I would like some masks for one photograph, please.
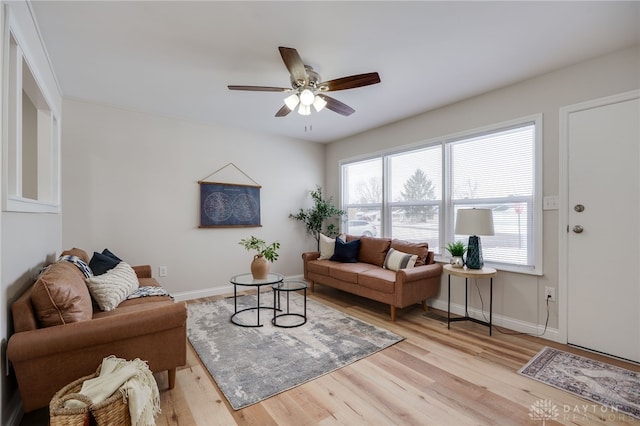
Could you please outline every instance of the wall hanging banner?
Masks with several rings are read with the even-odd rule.
[[[200,228],[223,227],[260,227],[260,185],[248,185],[199,181],[200,189]],[[228,166],[232,165],[237,169],[235,165],[229,163],[221,169],[211,174],[207,178]]]

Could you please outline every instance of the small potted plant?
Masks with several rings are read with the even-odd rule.
[[[280,243],[276,241],[268,245],[264,240],[252,236],[247,239],[241,239],[239,243],[241,245],[248,251],[257,251],[251,264],[251,272],[254,279],[266,279],[268,275],[270,267],[269,262],[273,262],[277,260],[279,255],[277,250],[280,248]]]
[[[463,257],[467,249],[463,242],[457,241],[452,243],[448,243],[445,248],[449,252],[451,256],[450,263],[454,268],[460,268],[464,267],[464,262]]]

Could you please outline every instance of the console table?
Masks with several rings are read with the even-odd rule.
[[[450,323],[456,321],[472,321],[489,327],[489,335],[492,336],[492,305],[493,283],[493,277],[497,276],[497,272],[494,268],[484,267],[482,269],[456,268],[451,265],[444,265],[443,268],[448,275],[448,300],[447,323],[448,330],[450,327]],[[468,311],[468,278],[481,278],[490,280],[489,318],[488,322],[477,319],[469,316]],[[451,318],[450,310],[451,298],[451,276],[453,276],[465,278],[465,311],[463,317],[459,317]]]

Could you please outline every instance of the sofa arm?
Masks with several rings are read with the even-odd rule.
[[[10,361],[17,362],[49,356],[106,344],[112,344],[116,341],[130,339],[174,328],[183,327],[187,319],[186,303],[182,302],[145,307],[140,306],[136,311],[84,321],[23,332],[12,335],[8,342],[7,355]]]
[[[432,264],[420,266],[412,268],[405,269],[401,269],[396,273],[397,281],[400,282],[411,282],[419,280],[426,279],[434,277],[439,277],[442,273],[443,268],[441,264],[437,263],[436,264]]]
[[[138,278],[152,278],[152,270],[150,265],[141,265],[137,266],[132,266],[132,267],[136,274]]]
[[[320,256],[320,252],[316,251],[312,252],[306,252],[302,254],[302,258],[304,262],[310,261],[313,260],[317,260]]]

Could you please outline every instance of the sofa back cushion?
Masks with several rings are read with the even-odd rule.
[[[416,261],[415,266],[421,266],[430,263],[429,256],[428,243],[425,242],[421,243],[412,243],[404,240],[394,239],[391,243],[390,247],[396,250],[406,253],[410,254],[414,254],[418,256]]]
[[[92,319],[92,301],[82,273],[74,264],[64,261],[59,261],[49,266],[38,278],[31,291],[31,302],[34,308],[36,317],[40,327],[47,327]]]
[[[382,267],[384,263],[387,253],[390,247],[391,241],[392,240],[384,238],[366,237],[364,236],[360,238],[360,249],[358,257],[358,261],[367,263]]]

